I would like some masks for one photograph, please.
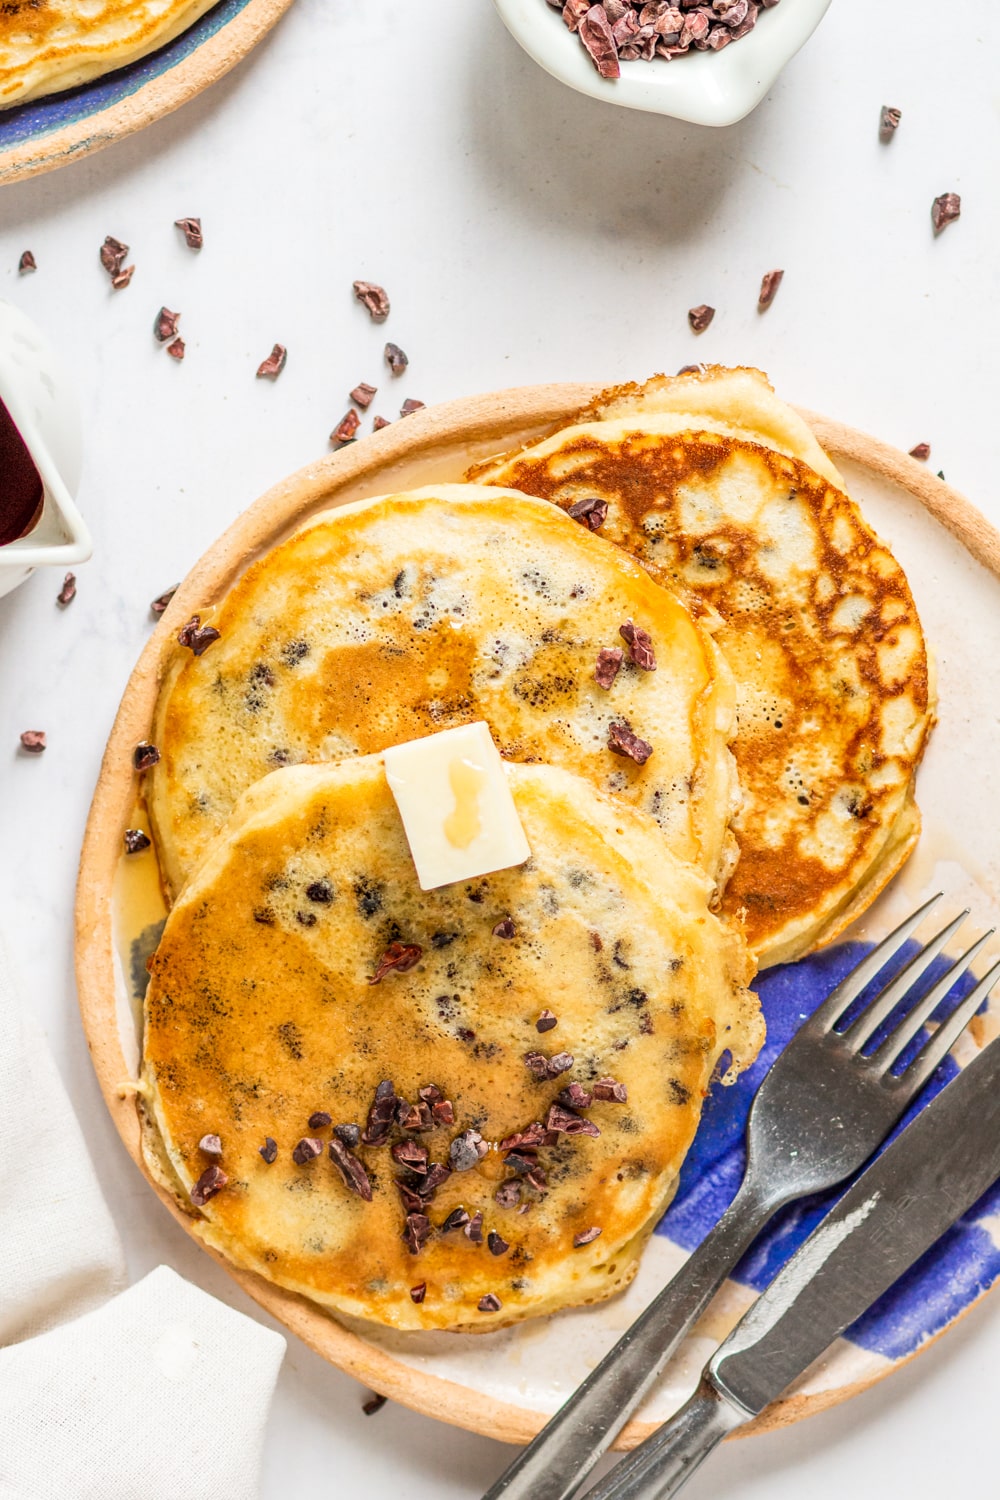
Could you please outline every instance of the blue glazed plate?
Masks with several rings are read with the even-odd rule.
[[[0,112],[0,183],[17,181],[77,159],[110,144],[164,116],[225,74],[251,50],[290,5],[292,0],[221,0],[197,22],[167,45],[129,65],[72,90],[56,93]]]

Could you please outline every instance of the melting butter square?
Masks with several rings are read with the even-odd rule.
[[[442,731],[386,750],[383,757],[387,780],[402,819],[421,889],[427,890],[519,865],[530,857],[530,850],[513,799],[502,760],[485,721]]]

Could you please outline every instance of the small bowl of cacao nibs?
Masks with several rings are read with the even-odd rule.
[[[831,0],[598,0],[493,0],[503,22],[525,51],[548,72],[577,91],[631,108],[660,113],[694,123],[725,127],[743,118],[759,104],[783,68],[812,34],[827,10]]]

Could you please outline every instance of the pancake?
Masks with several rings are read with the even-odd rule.
[[[0,108],[78,86],[130,63],[173,40],[211,7],[213,0],[101,0],[7,0],[0,8]]]
[[[610,505],[601,534],[629,551],[660,581],[722,621],[714,636],[736,677],[738,733],[734,745],[744,802],[733,824],[740,852],[720,909],[741,926],[761,966],[793,959],[832,937],[870,903],[903,862],[920,832],[912,785],[933,717],[926,649],[915,605],[904,572],[843,490],[799,458],[736,435],[737,423],[680,431],[675,414],[650,409],[641,388],[599,404],[607,419],[576,424],[519,453],[475,471],[566,507],[585,496],[600,496]],[[656,405],[673,387],[660,378],[648,397]],[[790,410],[786,439],[799,420]],[[752,412],[750,427],[766,425]],[[631,400],[640,414],[625,415]]]
[[[713,1074],[749,1065],[763,1037],[746,948],[708,909],[710,882],[666,852],[652,819],[597,793],[586,780],[548,766],[511,764],[505,770],[532,853],[526,866],[422,893],[379,755],[278,771],[253,786],[174,906],[153,960],[146,1000],[142,1080],[148,1157],[212,1246],[240,1265],[341,1312],[403,1329],[485,1329],[611,1295],[631,1279],[642,1246],[671,1195]],[[385,1126],[382,1143],[340,1148],[343,1170],[328,1155],[333,1126],[366,1126],[378,1087],[389,1079],[389,1114],[410,1124]],[[417,947],[416,963],[371,982],[392,943]],[[419,1160],[456,1167],[421,1201]],[[302,1138],[319,1140],[322,1154],[298,1162],[291,1155]],[[227,1181],[213,1197],[195,1187],[215,1167]],[[220,1137],[218,1159],[198,1148],[205,1135]],[[269,1136],[277,1149],[271,1164],[259,1154]],[[543,1010],[557,1023],[539,1031]],[[509,1139],[530,1130],[521,1150]]]
[[[358,503],[323,513],[248,569],[212,619],[221,636],[201,657],[179,648],[158,703],[153,735],[163,757],[150,777],[149,804],[166,885],[175,893],[205,853],[243,791],[278,765],[372,753],[443,728],[484,719],[505,758],[561,765],[656,819],[665,847],[721,882],[735,846],[727,829],[737,793],[729,742],[735,713],[733,683],[709,637],[672,593],[659,587],[631,558],[546,503],[502,490],[447,485]],[[641,670],[626,659],[610,692],[593,680],[599,650],[624,645],[618,628],[629,619],[652,636],[658,669]],[[645,765],[609,749],[611,725],[626,723],[654,749]]]

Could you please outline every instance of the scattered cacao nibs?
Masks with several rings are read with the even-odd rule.
[[[596,1123],[577,1114],[571,1109],[567,1109],[555,1102],[550,1108],[545,1122],[548,1131],[574,1136],[583,1135],[597,1138],[601,1133]]]
[[[310,1116],[307,1123],[309,1128],[315,1130],[327,1127],[332,1124],[332,1117],[328,1112],[320,1110],[314,1112]]]
[[[273,1138],[267,1135],[263,1144],[258,1148],[259,1154],[267,1165],[272,1165],[277,1158],[278,1150],[277,1141]]]
[[[522,1148],[535,1149],[544,1142],[546,1131],[545,1127],[540,1121],[531,1123],[526,1129],[505,1138],[500,1142],[500,1151],[518,1150]]]
[[[447,1216],[441,1226],[442,1232],[446,1233],[465,1228],[472,1221],[465,1207],[456,1207]]]
[[[367,1417],[377,1413],[387,1404],[388,1398],[380,1394],[375,1394],[362,1404],[362,1411]]]
[[[405,417],[417,411],[425,408],[425,403],[419,400],[412,398],[408,398],[404,402],[400,410],[400,417]]]
[[[449,1149],[449,1160],[451,1168],[454,1172],[464,1172],[474,1168],[487,1153],[488,1148],[480,1132],[470,1128],[454,1138]]]
[[[307,899],[315,903],[326,905],[333,902],[335,893],[332,885],[329,880],[323,878],[312,883],[307,887],[305,892]]]
[[[422,1213],[425,1207],[423,1198],[417,1191],[416,1186],[404,1178],[395,1178],[395,1185],[404,1209],[406,1213]]]
[[[334,1125],[334,1136],[349,1148],[356,1148],[360,1142],[361,1136],[360,1127],[354,1123]]]
[[[141,742],[135,746],[132,757],[134,769],[138,772],[143,772],[155,766],[160,761],[160,753],[157,747],[149,742]]]
[[[602,1232],[602,1228],[597,1226],[593,1226],[575,1235],[574,1234],[573,1246],[579,1248],[591,1243],[601,1236]]]
[[[158,342],[164,343],[178,336],[178,325],[181,314],[170,310],[162,305],[154,321],[153,332]]]
[[[407,1106],[401,1115],[397,1114],[397,1121],[402,1129],[413,1132],[427,1131],[435,1128],[430,1106],[423,1100],[414,1105]]]
[[[558,1020],[554,1013],[545,1008],[540,1014],[535,1024],[536,1028],[539,1033],[543,1033],[555,1028],[558,1024]]]
[[[123,289],[129,285],[135,270],[135,266],[133,265],[122,269],[113,274],[111,278],[111,285],[114,290],[118,290]]]
[[[190,1191],[190,1197],[193,1204],[198,1207],[202,1207],[228,1184],[228,1178],[218,1165],[213,1164],[206,1168]]]
[[[901,110],[894,107],[882,106],[880,111],[879,124],[879,138],[885,144],[892,139],[901,120]]]
[[[378,323],[384,322],[388,316],[390,309],[390,304],[388,296],[384,288],[376,284],[361,280],[355,280],[353,284],[353,289],[356,299],[361,302],[369,313],[373,322]]]
[[[500,1184],[494,1194],[494,1199],[498,1206],[505,1209],[510,1209],[516,1207],[520,1201],[521,1195],[521,1184],[515,1179],[511,1179]]]
[[[599,1080],[593,1084],[591,1090],[595,1100],[623,1103],[627,1102],[628,1095],[626,1085],[612,1078],[608,1077]]]
[[[360,1160],[349,1151],[342,1141],[335,1137],[330,1140],[328,1150],[331,1159],[339,1171],[346,1186],[367,1202],[371,1202],[373,1197],[371,1183],[364,1166]]]
[[[431,1110],[435,1125],[450,1126],[455,1123],[454,1109],[451,1101],[443,1100],[432,1105]]]
[[[100,260],[103,267],[112,278],[121,271],[126,257],[128,253],[129,247],[112,236],[107,236],[100,250]]]
[[[477,1211],[471,1218],[465,1227],[464,1232],[466,1236],[472,1243],[479,1244],[483,1242],[483,1215],[481,1211]]]
[[[407,1214],[404,1230],[401,1237],[404,1241],[412,1255],[417,1255],[429,1239],[431,1232],[431,1224],[426,1215],[420,1212]]]
[[[619,633],[628,645],[630,659],[634,665],[645,671],[656,671],[655,653],[650,635],[644,630],[634,625],[631,620],[626,620],[619,628]]]
[[[20,735],[20,743],[23,750],[27,753],[36,755],[44,752],[47,743],[46,732],[37,730],[25,730]]]
[[[567,508],[567,514],[591,531],[599,531],[606,521],[609,507],[608,502],[597,497],[587,497],[574,503]]]
[[[415,944],[405,944],[395,940],[387,948],[379,961],[374,974],[367,980],[370,985],[378,984],[390,972],[405,973],[412,969],[419,961],[423,953],[422,947]]]
[[[367,409],[377,393],[377,388],[365,382],[360,382],[350,393],[350,400],[363,409]]]
[[[316,1159],[323,1153],[324,1143],[318,1138],[301,1138],[292,1151],[292,1160],[299,1165],[304,1165]]]
[[[507,939],[511,939],[515,936],[516,930],[515,925],[512,919],[508,917],[502,920],[495,925],[492,930],[492,934],[498,938]]]
[[[574,1081],[564,1088],[557,1097],[557,1103],[569,1109],[576,1110],[581,1110],[589,1108],[593,1101],[593,1095],[578,1082]]]
[[[64,578],[63,584],[57,596],[57,603],[64,607],[71,603],[76,596],[77,590],[75,573],[67,572]]]
[[[284,368],[287,360],[287,348],[279,343],[274,343],[271,352],[260,364],[257,369],[255,378],[276,380]]]
[[[624,658],[623,648],[613,647],[599,650],[593,678],[602,689],[610,690],[616,679]]]
[[[187,246],[195,250],[200,250],[203,246],[204,240],[200,217],[181,217],[174,222],[175,227],[181,230],[184,236]]]
[[[495,1313],[501,1310],[502,1306],[501,1300],[496,1294],[488,1293],[481,1298],[478,1303],[478,1309],[485,1313]]]
[[[409,363],[408,357],[401,347],[394,343],[387,341],[384,351],[385,361],[394,377],[402,376]]]
[[[961,199],[958,193],[949,192],[938,196],[933,200],[932,209],[932,221],[935,235],[940,234],[946,226],[954,222],[960,217],[961,209]]]
[[[143,851],[151,846],[150,837],[143,831],[139,829],[126,829],[124,833],[124,847],[127,855],[133,855]]]
[[[150,605],[150,612],[154,617],[158,617],[163,614],[177,591],[179,585],[174,585],[152,601]]]
[[[18,270],[20,274],[36,271],[37,267],[36,259],[30,250],[26,250],[21,255],[18,264]]]
[[[572,1067],[574,1062],[573,1055],[565,1051],[552,1057],[546,1057],[542,1052],[534,1051],[525,1054],[523,1059],[529,1070],[538,1081],[544,1081],[555,1078]]]
[[[380,415],[376,415],[373,419],[373,431],[378,431],[392,424],[391,421],[385,418]]]
[[[510,1247],[508,1243],[496,1231],[490,1231],[487,1236],[487,1242],[490,1253],[497,1257],[501,1256],[507,1253]]]
[[[421,1198],[426,1201],[433,1197],[439,1187],[451,1177],[452,1173],[451,1169],[442,1163],[432,1163],[429,1168],[426,1177],[416,1186]]]
[[[369,1111],[365,1129],[360,1138],[362,1145],[380,1146],[386,1143],[390,1127],[394,1119],[397,1101],[392,1080],[383,1080],[377,1087],[373,1103]]]
[[[432,1105],[443,1100],[443,1095],[441,1090],[434,1084],[428,1084],[418,1088],[418,1097],[421,1102]]]
[[[708,305],[702,304],[692,308],[688,312],[688,321],[693,332],[700,333],[707,329],[715,316],[715,309]]]
[[[930,456],[931,450],[930,444],[921,441],[909,450],[909,455],[919,460],[924,461],[928,460]]]
[[[360,417],[355,410],[351,409],[345,415],[338,425],[334,428],[330,435],[330,443],[347,443],[355,440],[360,426]]]
[[[414,1304],[418,1305],[423,1303],[425,1299],[427,1287],[425,1281],[410,1288],[409,1295]]]
[[[390,1152],[392,1158],[415,1175],[424,1176],[428,1172],[429,1154],[427,1148],[417,1142],[409,1140],[392,1144]]]
[[[762,278],[758,301],[758,311],[763,311],[770,307],[775,297],[784,275],[784,271],[779,269],[766,272]]]
[[[222,1142],[218,1134],[210,1133],[203,1136],[198,1143],[198,1149],[203,1155],[216,1160],[221,1159],[223,1152]]]
[[[173,340],[167,347],[166,353],[177,361],[181,361],[185,358],[186,346],[184,340],[179,337]]]
[[[190,649],[196,657],[200,657],[214,641],[220,639],[220,632],[210,625],[202,626],[200,614],[194,614],[179,631],[176,638],[181,646]]]
[[[554,1078],[571,1069],[574,1064],[574,1056],[567,1051],[563,1051],[550,1058],[548,1062],[548,1078]]]
[[[614,721],[609,725],[608,738],[608,747],[614,753],[629,757],[639,765],[644,765],[654,751],[652,745],[634,734],[630,727],[622,721]]]

